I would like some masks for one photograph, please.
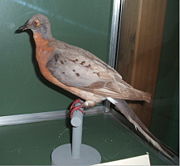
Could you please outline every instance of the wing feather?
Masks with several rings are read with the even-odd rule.
[[[126,83],[118,73],[112,68],[91,53],[78,47],[72,46],[66,43],[62,42],[58,42],[59,48],[55,50],[54,55],[48,60],[47,67],[49,70],[59,81],[68,86],[74,87],[90,92],[107,97],[122,98],[134,98],[141,91],[136,91],[133,87]]]

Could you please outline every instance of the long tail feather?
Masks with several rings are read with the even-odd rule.
[[[145,137],[147,141],[151,143],[155,148],[161,152],[167,157],[172,160],[175,160],[173,159],[177,157],[176,156],[173,152],[163,145],[160,142],[148,129],[140,120],[134,112],[128,105],[124,100],[116,99],[115,99],[108,97],[107,100],[108,100],[113,104],[115,105],[118,110],[119,111],[133,124],[136,129],[137,130]]]

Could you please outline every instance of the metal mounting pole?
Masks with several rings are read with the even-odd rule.
[[[108,59],[108,63],[111,67],[115,68],[116,64],[117,51],[118,47],[119,32],[121,27],[122,7],[123,9],[124,1],[125,0],[113,0],[112,18],[111,23],[111,28],[110,37],[109,48]],[[105,112],[109,112],[110,108],[110,103],[106,101],[105,104],[106,108],[107,108]]]
[[[72,130],[72,156],[73,159],[77,159],[80,158],[80,150],[82,138],[82,129],[83,117],[83,113],[79,111],[75,111],[73,114],[73,116],[71,120]]]
[[[83,115],[83,110],[82,108],[78,108],[81,110],[77,110],[72,113],[71,121],[72,129],[72,143],[70,144],[65,144],[58,147],[53,151],[51,156],[52,160],[52,165],[66,166],[87,166],[100,163],[101,161],[101,156],[99,152],[94,148],[88,145],[82,144],[81,145],[82,139],[82,135]],[[78,107],[79,103],[78,103],[74,106]]]

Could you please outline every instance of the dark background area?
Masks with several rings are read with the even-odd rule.
[[[170,146],[175,151],[179,154],[179,0],[168,0],[166,12],[163,41],[163,46],[160,60],[160,64],[157,84],[153,108],[153,115],[152,119],[151,128],[152,132],[161,140],[166,144]]]

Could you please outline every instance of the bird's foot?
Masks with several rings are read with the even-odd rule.
[[[92,107],[96,105],[96,102],[95,101],[87,100],[83,103],[84,107],[88,108],[86,107]]]
[[[74,101],[73,102],[70,107],[70,117],[72,117],[72,116],[75,111],[79,111],[83,113],[84,113],[84,109],[82,109],[86,106],[84,106],[84,102],[82,100],[78,99],[77,99]]]

